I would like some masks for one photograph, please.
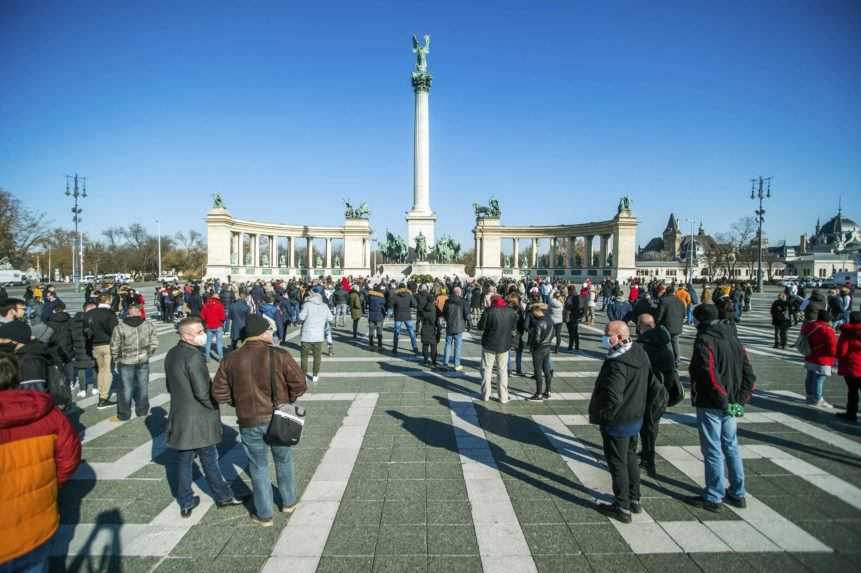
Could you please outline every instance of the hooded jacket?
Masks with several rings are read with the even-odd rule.
[[[79,465],[81,457],[80,439],[68,419],[55,407],[51,397],[44,393],[30,390],[13,389],[0,391],[0,481],[3,485],[3,509],[0,513],[0,564],[25,555],[51,538],[59,526],[58,488],[67,482]]]
[[[305,302],[300,313],[299,320],[302,324],[300,341],[310,343],[323,342],[325,338],[325,327],[327,322],[331,322],[333,318],[331,311],[323,302],[322,297],[319,293],[313,292]]]
[[[72,320],[68,313],[64,312],[58,312],[53,314],[48,324],[52,331],[51,344],[61,362],[65,364],[71,362],[75,356],[74,344],[72,336]]]
[[[807,336],[811,352],[804,357],[805,362],[818,365],[829,366],[833,366],[836,361],[836,350],[837,340],[834,331],[829,323],[819,320],[804,322],[799,334]]]
[[[845,323],[841,328],[841,333],[837,345],[837,356],[839,363],[838,374],[845,377],[861,378],[861,323]]]
[[[206,330],[216,330],[223,327],[226,319],[225,308],[220,299],[211,296],[203,306],[200,312],[200,316],[203,321]]]
[[[608,357],[603,363],[594,387],[588,410],[590,423],[602,426],[626,426],[642,420],[645,415],[651,365],[647,354],[641,344],[632,344],[630,348],[620,355]]]
[[[368,309],[369,313],[368,320],[371,322],[383,322],[386,312],[386,302],[385,295],[378,290],[372,290],[368,292]]]
[[[88,330],[93,346],[110,345],[112,334],[114,329],[118,323],[115,313],[109,308],[100,306],[87,312],[85,315],[88,321]]]
[[[89,324],[87,319],[85,313],[82,311],[75,314],[71,321],[71,333],[74,350],[74,366],[77,368],[90,368],[94,367],[95,363],[92,357],[92,351],[91,338],[89,334]]]
[[[112,361],[119,364],[134,365],[148,362],[149,358],[158,350],[158,338],[153,324],[139,317],[127,317],[114,328],[111,340],[111,349]]]
[[[446,324],[446,335],[451,336],[463,333],[466,330],[466,326],[469,319],[469,309],[467,303],[462,297],[453,294],[448,296],[443,307],[442,314]]]
[[[726,410],[730,403],[744,404],[751,398],[756,378],[746,351],[737,338],[731,325],[725,321],[717,320],[699,324],[689,369],[691,384],[691,397],[693,407]]]
[[[394,320],[400,322],[404,322],[412,320],[411,310],[418,307],[416,299],[408,289],[404,288],[399,288],[393,296],[391,305],[394,311]]]

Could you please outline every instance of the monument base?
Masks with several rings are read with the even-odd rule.
[[[463,281],[468,277],[463,264],[442,264],[422,262],[415,263],[387,264],[382,264],[382,275],[391,279],[400,280],[401,278],[405,280],[414,275],[429,275],[435,278],[443,278],[447,277],[451,278],[458,277]]]
[[[435,224],[437,220],[437,216],[432,212],[423,212],[409,211],[406,216],[407,228],[407,245],[412,249],[415,245],[415,239],[421,231],[426,240],[428,249],[431,249],[435,243]]]

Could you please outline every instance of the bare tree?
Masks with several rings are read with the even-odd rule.
[[[41,244],[49,232],[48,221],[43,213],[36,213],[29,210],[22,205],[19,200],[6,190],[0,187],[0,258],[6,255],[15,266],[23,264],[27,256]]]

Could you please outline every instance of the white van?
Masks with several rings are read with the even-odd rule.
[[[16,270],[0,270],[0,285],[9,286],[22,286],[28,284],[27,276],[22,271]]]

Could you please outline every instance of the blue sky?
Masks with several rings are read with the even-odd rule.
[[[610,218],[621,195],[630,195],[641,223],[638,243],[661,232],[669,213],[700,219],[712,233],[754,210],[748,179],[758,174],[774,176],[774,197],[767,205],[767,232],[772,239],[792,239],[834,213],[841,194],[846,215],[861,221],[861,6],[854,1],[661,2],[273,2],[79,2],[0,0],[0,184],[63,226],[71,225],[63,175],[77,171],[88,176],[90,198],[84,204],[84,229],[93,234],[108,226],[140,221],[154,230],[159,217],[165,234],[192,227],[203,230],[211,193],[220,191],[234,216],[295,224],[342,224],[342,197],[370,203],[374,229],[406,233],[403,213],[411,207],[413,96],[408,77],[414,64],[409,35],[431,33],[431,203],[439,215],[438,228],[471,245],[471,203],[499,197],[507,224],[554,224]]]

